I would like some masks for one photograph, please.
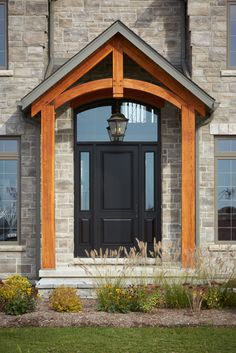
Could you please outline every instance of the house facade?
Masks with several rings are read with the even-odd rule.
[[[48,279],[49,288],[53,278],[75,276],[78,269],[78,259],[86,257],[85,250],[135,246],[135,237],[145,241],[151,249],[154,238],[162,242],[163,253],[175,257],[176,265],[189,266],[188,255],[197,247],[208,248],[211,253],[221,254],[227,263],[230,245],[231,258],[235,260],[236,246],[236,17],[236,2],[224,0],[148,0],[144,1],[130,0],[0,0],[0,263],[0,278],[16,272],[34,279]],[[114,131],[107,121],[111,116],[128,119],[126,131],[119,133],[123,123],[117,122]]]

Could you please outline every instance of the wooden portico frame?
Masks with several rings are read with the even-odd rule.
[[[22,100],[22,106],[24,110],[30,110],[31,118],[41,115],[41,227],[42,243],[41,247],[42,255],[41,269],[54,269],[56,265],[55,232],[55,189],[54,185],[55,173],[55,113],[56,109],[67,103],[73,108],[89,103],[95,100],[111,98],[122,99],[135,99],[160,108],[164,106],[165,100],[181,110],[182,151],[181,155],[182,169],[181,173],[182,177],[181,193],[182,197],[181,218],[182,238],[182,267],[189,267],[188,255],[195,249],[195,216],[196,212],[195,191],[195,125],[196,113],[204,119],[212,103],[212,110],[215,101],[193,83],[188,85],[183,78],[181,73],[176,73],[175,68],[164,70],[161,60],[165,60],[156,53],[158,63],[148,50],[142,50],[143,41],[120,22],[116,22],[105,34],[102,45],[98,41],[96,50],[90,53],[86,58],[76,65],[76,60],[73,68],[53,81],[49,84],[49,79],[44,82],[44,91],[40,90],[40,85],[36,90],[36,99],[34,91]],[[75,85],[77,81],[109,55],[112,55],[112,77]],[[142,68],[148,72],[160,85],[124,77],[124,53],[128,56]],[[209,100],[208,105],[201,96]],[[170,73],[171,69],[175,77]]]

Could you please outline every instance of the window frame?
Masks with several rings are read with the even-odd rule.
[[[3,153],[5,152],[0,152],[0,160],[7,160],[5,159],[12,160],[17,160],[18,164],[17,171],[17,200],[16,205],[17,203],[17,210],[16,214],[17,218],[17,240],[7,241],[0,241],[0,246],[3,245],[20,245],[21,241],[20,234],[22,233],[20,232],[21,226],[21,150],[20,137],[16,136],[0,136],[0,141],[5,140],[13,140],[17,141],[17,152],[8,153],[10,152]]]
[[[4,5],[5,9],[5,48],[4,46],[5,61],[4,65],[0,65],[0,70],[7,70],[8,68],[8,1],[6,0],[0,0],[0,4],[3,5]]]
[[[236,70],[236,65],[234,66],[233,67],[230,63],[231,50],[230,43],[230,11],[230,7],[231,5],[235,5],[236,7],[236,1],[229,0],[227,3],[227,69],[232,70]]]
[[[214,206],[215,222],[215,243],[222,244],[236,244],[236,240],[219,240],[218,233],[218,201],[217,203],[218,197],[218,193],[217,189],[218,185],[218,169],[217,164],[218,166],[218,160],[236,160],[236,152],[223,152],[217,151],[217,141],[221,139],[226,139],[230,140],[235,139],[236,141],[236,135],[224,136],[226,135],[218,135],[214,140],[214,162],[215,176],[214,181],[215,179],[214,187],[215,207]]]

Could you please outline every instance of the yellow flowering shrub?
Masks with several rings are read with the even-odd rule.
[[[37,290],[34,288],[32,286],[28,279],[19,275],[10,275],[6,280],[1,283],[0,288],[0,309],[6,313],[12,315],[24,314],[25,313],[34,310],[36,304]]]
[[[80,297],[77,295],[76,290],[75,288],[68,287],[64,286],[60,286],[62,287],[55,288],[52,293],[50,297],[50,304],[53,310],[60,312],[77,312],[82,310],[82,306]]]
[[[132,297],[128,291],[120,286],[108,284],[103,286],[102,286],[98,289],[97,293],[98,301],[98,310],[110,312],[118,312],[125,313],[131,311],[132,303]]]

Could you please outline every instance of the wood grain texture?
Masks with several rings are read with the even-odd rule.
[[[135,91],[127,89],[124,89],[124,96],[119,98],[123,98],[129,100],[138,101],[139,103],[148,104],[157,108],[163,108],[165,104],[164,100],[160,98],[144,92]],[[109,99],[111,99],[112,95],[112,89],[107,89],[105,90],[97,91],[96,94],[96,98],[94,101],[94,92],[83,95],[74,99],[70,102],[70,107],[74,109],[79,108],[77,107],[82,106],[94,102]]]
[[[123,80],[124,76],[123,59],[123,51],[122,44],[120,38],[120,36],[116,36],[113,41],[113,98],[118,98],[123,97]]]
[[[182,218],[182,267],[191,267],[193,264],[193,255],[195,247],[195,112],[193,107],[189,106],[182,106],[182,114],[181,118],[182,122]]]
[[[74,109],[93,102],[109,99],[111,99],[112,95],[112,87],[111,89],[107,89],[96,91],[96,96],[94,92],[91,93],[91,92],[85,94],[79,97],[77,97],[70,101],[70,107]]]
[[[128,42],[125,38],[122,38],[122,45],[124,53],[126,54],[141,67],[144,69],[156,79],[177,95],[182,99],[187,102],[191,103],[194,107],[197,112],[203,117],[205,117],[205,105],[195,96],[184,87],[170,75],[162,69],[155,63],[143,53],[135,47],[132,43]]]
[[[64,92],[60,95],[54,100],[55,109],[59,108],[62,105],[76,98],[88,93],[93,93],[93,98],[97,98],[96,97],[97,92],[103,90],[107,89],[112,88],[113,83],[111,78],[106,78],[108,79],[102,79],[81,84],[70,89]]]
[[[179,97],[172,92],[168,90],[154,84],[144,81],[129,79],[124,79],[124,88],[130,89],[130,90],[143,92],[156,96],[165,100],[174,105],[178,108],[181,109],[182,105],[186,103]]]
[[[113,48],[109,41],[105,46],[101,47],[98,51],[95,52],[77,67],[73,70],[56,84],[51,88],[37,100],[32,104],[31,111],[31,116],[33,117],[42,110],[43,106],[44,106],[50,103],[58,96],[88,72],[112,52]]]
[[[54,106],[50,105],[43,108],[41,114],[41,225],[42,241],[41,245],[42,257],[42,269],[55,269],[55,190],[54,181],[55,165],[54,167],[55,159],[55,113]]]

